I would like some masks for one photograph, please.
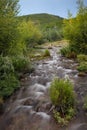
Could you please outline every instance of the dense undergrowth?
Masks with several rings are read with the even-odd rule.
[[[78,71],[83,72],[87,72],[87,21],[86,23],[87,19],[87,8],[84,4],[82,0],[78,0],[77,2],[78,8],[77,14],[75,18],[72,18],[72,16],[70,12],[69,13],[69,18],[68,20],[64,20],[64,36],[68,41],[69,39],[69,43],[68,46],[65,47],[61,49],[61,53],[62,55],[67,57],[68,58],[72,58],[76,59],[77,58],[78,63],[79,61]]]
[[[64,29],[63,27],[64,36],[68,41],[69,39],[69,45],[66,49],[64,48],[65,49],[61,51],[64,52],[65,52],[66,56],[69,52],[69,54],[73,52],[77,54],[87,54],[87,21],[86,23],[87,19],[87,8],[84,4],[83,0],[77,0],[77,8],[78,6],[77,14],[75,18],[73,18],[71,13],[69,11],[68,14],[68,18],[69,16],[68,21],[66,18],[64,21]]]
[[[64,27],[63,29],[64,33],[64,37],[69,41],[67,46],[66,46],[60,50],[61,54],[66,57],[69,58],[76,60],[78,63],[77,69],[79,72],[78,76],[86,76],[87,74],[87,21],[86,23],[87,19],[87,7],[84,5],[83,0],[77,0],[78,9],[77,14],[75,18],[72,18],[72,15],[69,11],[69,19],[65,19],[64,22]],[[60,122],[65,123],[64,119],[65,118],[61,119],[61,115],[59,110],[55,111],[54,112],[54,116],[58,122]],[[58,95],[59,95],[58,89],[57,87],[57,91],[55,88],[54,90],[55,86],[52,91],[55,92],[53,95],[52,94],[51,92],[51,98],[55,99],[55,102]],[[85,96],[83,108],[84,109],[87,111],[87,96]],[[64,101],[63,106],[65,106],[65,102]],[[70,107],[68,107],[67,106],[65,110],[68,110],[66,109]],[[73,109],[71,111],[73,114]],[[56,94],[57,92],[57,96],[55,96]],[[57,84],[59,83],[54,83]],[[61,91],[63,92],[64,90]],[[63,95],[62,93],[60,94]],[[63,86],[62,84],[61,86]],[[72,113],[71,115],[73,115]],[[73,100],[74,102],[74,99]]]

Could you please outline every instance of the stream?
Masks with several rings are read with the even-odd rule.
[[[35,70],[33,73],[29,74],[27,72],[25,79],[22,79],[21,82],[21,86],[22,86],[9,100],[5,105],[5,111],[1,117],[0,118],[0,130],[47,130],[87,130],[87,117],[86,113],[83,108],[84,98],[87,93],[87,75],[84,77],[80,77],[78,76],[78,72],[76,69],[76,67],[78,63],[73,60],[67,59],[61,56],[59,52],[61,47],[62,46],[53,46],[52,49],[49,49],[51,56],[52,57],[38,61],[36,61],[35,66]],[[71,81],[74,85],[74,89],[76,92],[76,96],[78,101],[77,105],[78,111],[76,115],[70,122],[66,127],[60,127],[52,117],[52,110],[54,106],[52,104],[49,95],[49,88],[52,81],[55,77],[57,77],[65,79],[70,79]]]

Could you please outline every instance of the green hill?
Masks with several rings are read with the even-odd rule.
[[[49,14],[41,13],[43,14],[35,14],[29,15],[19,16],[19,20],[23,21],[21,20],[29,21],[30,20],[36,23],[36,24],[40,24],[41,26],[45,25],[46,26],[58,26],[56,27],[61,28],[63,22],[63,18],[61,17]]]
[[[39,43],[49,42],[50,41],[54,41],[61,40],[63,37],[63,25],[62,27],[63,23],[63,18],[61,18],[61,17],[49,14],[41,13],[43,14],[36,14],[28,15],[20,16],[18,17],[19,21],[19,22],[26,21],[24,22],[32,21],[34,24],[39,30],[42,36],[42,37],[39,41]]]

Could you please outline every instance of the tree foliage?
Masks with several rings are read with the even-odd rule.
[[[87,53],[87,7],[83,5],[85,4],[83,2],[82,0],[78,0],[77,2],[78,6],[78,9],[77,14],[75,18],[72,18],[70,15],[69,19],[65,19],[64,22],[64,34],[65,38],[69,40],[70,44],[69,45],[72,51],[74,51],[78,53]]]
[[[21,42],[22,42],[28,47],[32,47],[36,44],[34,43],[38,43],[42,36],[40,29],[31,21],[25,22],[27,21],[22,21],[24,22],[21,22],[19,27],[18,28],[20,32],[21,38]]]
[[[16,45],[18,40],[18,36],[17,23],[16,15],[17,15],[19,8],[18,4],[18,0],[0,0],[0,54],[7,55],[9,52],[10,48],[14,48]]]

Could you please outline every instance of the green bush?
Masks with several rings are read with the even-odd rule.
[[[6,57],[0,56],[0,97],[7,97],[11,95],[14,91],[16,89],[19,87],[19,82],[16,77],[14,71],[14,67],[10,58],[8,57]]]
[[[12,60],[14,68],[17,72],[25,72],[28,71],[26,72],[31,72],[33,68],[30,62],[29,58],[25,57],[12,57]]]
[[[83,72],[87,72],[87,62],[81,62],[77,69],[79,70],[77,71]]]
[[[20,39],[18,28],[17,30],[18,24],[17,15],[19,11],[18,0],[9,0],[3,1],[5,0],[1,1],[0,2],[0,54],[4,54],[2,55],[6,56],[11,48],[14,48],[14,50],[16,45],[19,41],[19,37]]]
[[[0,96],[5,98],[6,97],[10,96],[19,86],[19,82],[15,76],[13,75],[15,74],[7,74],[9,75],[5,75],[3,79],[3,80],[0,81]]]
[[[0,56],[0,79],[1,81],[4,77],[5,76],[9,74],[10,73],[14,73],[14,67],[11,60],[8,56],[6,57]]]
[[[60,114],[61,115],[63,116],[68,114],[70,109],[73,109],[74,107],[75,100],[75,96],[73,88],[73,86],[70,81],[66,80],[68,81],[62,79],[58,79],[56,77],[52,83],[51,82],[50,91],[50,97],[52,102],[55,106],[55,107],[58,111]]]
[[[86,54],[87,54],[87,21],[86,23],[87,19],[87,5],[86,7],[83,0],[77,0],[77,4],[78,8],[76,17],[74,18],[73,18],[71,13],[69,11],[68,14],[68,20],[66,19],[64,19],[64,27],[63,25],[64,29],[63,27],[64,36],[68,41],[69,39],[70,44],[69,42],[70,48],[73,48],[73,52],[74,50],[78,55],[79,53]]]
[[[44,55],[44,57],[50,57],[50,53],[49,50],[45,50]]]
[[[60,51],[63,56],[66,56],[68,52],[69,53],[70,53],[70,49],[68,45],[67,47],[62,48]]]
[[[82,54],[78,54],[80,55],[77,55],[77,58],[78,62],[83,62],[87,61],[87,55]]]
[[[42,36],[41,32],[38,26],[33,22],[29,20],[30,21],[25,22],[27,21],[23,21],[21,22],[19,27],[18,28],[20,33],[21,39],[22,42],[25,43],[27,48],[30,48],[35,47],[36,43],[37,43],[41,40]]]
[[[53,26],[48,25],[48,26],[44,26],[44,28],[42,27],[42,32],[41,33],[42,33],[42,36],[40,40],[39,43],[46,43],[46,42],[58,41],[58,40],[61,40],[63,38],[63,35],[62,35],[63,33],[62,33],[62,29],[59,29],[58,26],[56,26],[54,27],[54,25]],[[48,27],[49,26],[49,27]]]
[[[76,58],[77,56],[75,52],[68,46],[63,48],[60,50],[60,51],[62,55],[67,57],[68,58]]]

